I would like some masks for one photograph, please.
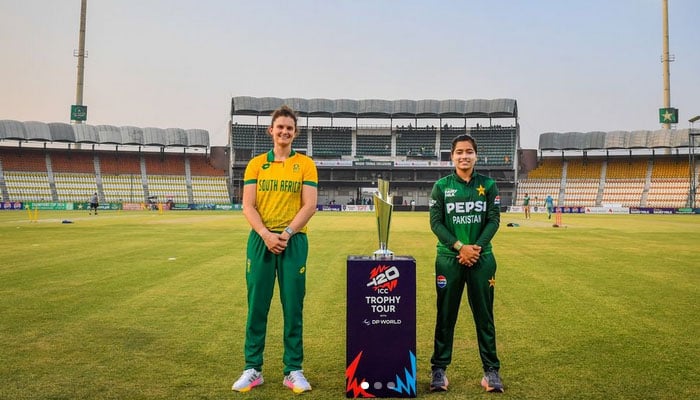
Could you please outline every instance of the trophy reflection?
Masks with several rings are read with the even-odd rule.
[[[393,258],[394,253],[388,249],[389,230],[393,208],[392,198],[389,195],[389,181],[378,179],[378,190],[374,197],[375,213],[377,221],[378,236],[379,242],[379,249],[374,252],[374,258]]]

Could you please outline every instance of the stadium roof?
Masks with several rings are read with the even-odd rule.
[[[642,130],[636,131],[586,132],[574,132],[560,133],[550,132],[541,134],[539,138],[539,150],[592,150],[615,149],[644,149],[689,147],[689,129],[680,129],[674,130],[664,129],[653,131]]]
[[[139,128],[131,126],[91,125],[84,124],[48,123],[33,121],[23,122],[11,120],[0,120],[0,140],[9,140],[32,141],[74,143],[103,144],[126,145],[137,145],[167,147],[194,147],[209,148],[209,132],[201,129],[161,128]]]
[[[488,100],[484,99],[464,100],[453,99],[441,100],[391,100],[369,99],[362,100],[342,99],[324,99],[320,98],[310,99],[293,98],[257,97],[240,96],[232,98],[231,115],[268,116],[277,108],[286,104],[303,117],[372,118],[517,118],[517,102],[513,99],[496,99]]]

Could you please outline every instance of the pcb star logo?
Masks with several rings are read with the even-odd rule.
[[[478,193],[480,196],[484,196],[485,194],[485,187],[484,189],[483,185],[479,185],[479,187],[477,189]]]
[[[667,109],[663,115],[663,120],[666,121],[672,121],[673,119],[673,114],[668,110]]]
[[[492,278],[488,280],[489,284],[489,287],[495,287],[495,277],[492,277]]]

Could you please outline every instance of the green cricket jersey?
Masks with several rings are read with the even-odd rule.
[[[482,247],[481,254],[491,253],[491,240],[497,231],[500,223],[500,197],[495,181],[489,177],[473,172],[472,179],[468,183],[453,173],[438,180],[432,189],[430,205],[430,219],[431,229],[438,238],[437,255],[457,255],[452,246],[458,240],[465,244],[476,244]]]

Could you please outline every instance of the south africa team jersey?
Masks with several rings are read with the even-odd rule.
[[[316,167],[311,157],[292,151],[290,155],[285,161],[274,161],[274,153],[270,151],[254,157],[248,164],[244,174],[244,185],[256,184],[256,207],[264,224],[269,230],[281,232],[287,227],[301,207],[301,193],[303,185],[318,187],[318,176]],[[305,233],[307,229],[305,225],[300,231]]]
[[[495,181],[489,177],[474,172],[470,181],[466,182],[454,173],[440,179],[435,183],[431,193],[430,210],[430,218],[431,228],[438,238],[437,250],[438,254],[455,255],[456,253],[452,246],[458,240],[465,244],[476,244],[482,247],[481,254],[491,253],[491,240],[498,229],[500,221],[500,198]]]

